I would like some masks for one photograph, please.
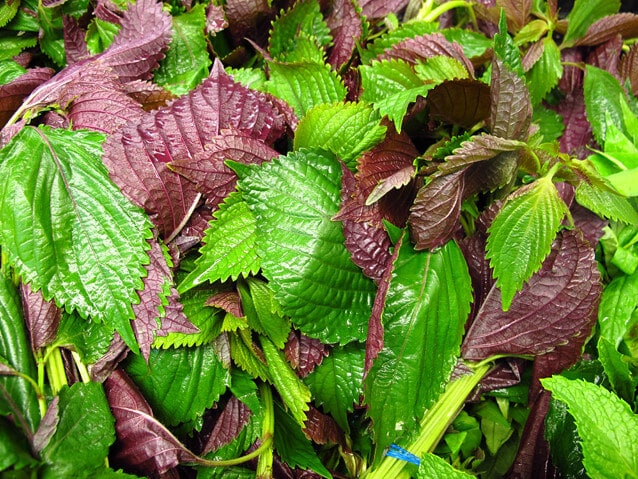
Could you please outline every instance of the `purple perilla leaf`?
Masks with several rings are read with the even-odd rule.
[[[78,20],[73,17],[64,14],[63,19],[64,48],[66,57],[67,65],[71,65],[87,58],[90,56],[85,39],[86,33],[81,28]]]
[[[116,463],[143,474],[163,474],[181,463],[188,462],[197,462],[198,458],[183,445],[172,433],[155,418],[149,405],[129,377],[121,370],[117,370],[105,381],[105,391],[112,412],[116,420],[117,441],[114,447],[114,455]]]
[[[161,238],[172,239],[181,229],[200,199],[194,184],[168,168],[168,163],[175,161],[194,161],[197,155],[204,153],[206,144],[224,128],[233,128],[254,138],[268,142],[273,141],[284,133],[284,120],[267,95],[249,89],[235,82],[224,71],[220,62],[216,61],[210,76],[195,89],[166,107],[149,113],[125,126],[115,134],[109,137],[104,147],[104,161],[111,173],[112,179],[134,203],[144,208],[159,229]]]
[[[601,291],[600,276],[591,245],[582,238],[578,232],[565,230],[555,240],[551,253],[545,260],[542,267],[515,296],[508,311],[502,311],[500,290],[495,287],[491,289],[465,337],[462,348],[462,356],[469,360],[481,360],[494,355],[538,355],[547,353],[559,346],[567,344],[582,335],[587,336],[596,318],[596,311]]]
[[[324,357],[328,355],[329,350],[326,344],[317,339],[311,338],[294,329],[290,334],[284,350],[286,358],[301,377],[307,376],[318,365],[322,362]]]
[[[605,70],[616,77],[619,77],[618,69],[623,43],[621,35],[616,35],[605,42],[601,44],[587,55],[586,63]]]
[[[163,4],[154,0],[139,0],[131,5],[123,15],[120,23],[121,29],[107,50],[100,55],[116,73],[123,84],[134,80],[147,80],[151,78],[152,72],[159,65],[159,61],[164,57],[163,51],[167,48],[170,41],[172,23],[170,15],[163,10]]]
[[[625,38],[633,38],[638,36],[638,15],[634,13],[616,13],[599,19],[589,26],[586,34],[575,42],[575,46],[594,46],[605,42],[611,39],[617,35],[620,35]]]
[[[271,3],[267,0],[227,0],[224,6],[225,12],[229,25],[229,31],[233,41],[236,45],[240,44],[247,38],[261,46],[265,46],[267,42],[270,23],[276,17],[276,9],[271,7]]]
[[[391,13],[394,13],[399,11],[406,7],[409,2],[408,0],[393,0],[389,1],[385,0],[363,0],[359,2],[363,14],[367,19],[372,19],[384,17]]]
[[[383,227],[381,215],[378,204],[367,206],[361,202],[362,196],[356,197],[357,183],[354,174],[342,163],[342,173],[341,212],[333,219],[341,219],[344,228],[345,244],[349,251],[353,262],[359,266],[368,277],[376,280],[380,279],[386,269],[390,243],[388,236]]]
[[[8,83],[0,85],[0,129],[4,126],[14,113],[21,105],[24,99],[31,94],[33,90],[50,79],[54,73],[54,70],[50,68],[32,68],[19,77]]]
[[[635,97],[638,93],[638,45],[633,43],[628,52],[623,55],[620,60],[619,71],[623,84],[628,80],[631,86],[631,91]]]
[[[252,137],[245,133],[234,130],[222,130],[220,135],[215,136],[204,146],[204,151],[199,153],[192,159],[175,161],[169,164],[170,169],[185,177],[194,183],[198,191],[202,193],[208,206],[215,208],[235,187],[237,176],[225,163],[226,159],[245,164],[260,164],[280,155],[278,152],[261,141]]]
[[[219,414],[201,453],[203,455],[216,450],[232,441],[248,423],[250,419],[251,413],[250,409],[244,403],[239,401],[234,395],[225,404],[222,411]]]
[[[488,117],[490,110],[490,88],[481,81],[470,79],[458,79],[443,82],[428,93],[427,100],[431,118],[469,128]]]
[[[224,10],[222,6],[218,6],[214,4],[209,4],[206,11],[206,33],[212,35],[225,29],[229,26],[225,16]]]
[[[141,302],[132,305],[135,316],[132,326],[142,354],[148,361],[152,342],[160,330],[164,336],[170,332],[196,333],[198,329],[189,323],[182,310],[181,306],[177,301],[178,295],[173,283],[173,275],[161,245],[155,239],[150,241],[151,248],[149,252],[150,264],[146,266],[147,276],[143,279],[144,287],[138,294]]]
[[[24,313],[25,320],[29,334],[32,349],[35,351],[51,343],[55,338],[61,317],[61,311],[53,301],[46,301],[42,295],[41,289],[34,293],[28,284],[20,284],[20,291]]]
[[[523,140],[527,138],[532,116],[532,107],[529,93],[524,79],[520,77],[496,56],[492,63],[491,96],[490,124],[491,133],[496,136],[507,139],[518,140]]]
[[[378,60],[400,59],[412,64],[440,55],[447,56],[454,58],[464,65],[472,77],[474,74],[474,68],[471,62],[465,55],[461,47],[457,44],[450,42],[441,33],[432,33],[406,39],[396,44],[377,57]]]
[[[326,19],[333,41],[333,45],[330,51],[327,62],[337,70],[349,61],[363,33],[362,19],[355,6],[354,0],[336,0],[333,4],[329,14]]]
[[[150,78],[169,43],[171,30],[171,16],[162,10],[162,4],[151,0],[141,0],[132,4],[122,17],[120,31],[109,48],[102,53],[70,65],[61,71],[50,80],[36,88],[23,103],[18,111],[20,115],[38,110],[53,104],[59,104],[64,87],[71,82],[81,79],[90,63],[98,61],[115,73],[121,83],[125,83],[136,80],[145,80]],[[89,91],[96,87],[93,82]]]
[[[458,220],[460,216],[462,202],[465,198],[465,170],[461,170],[451,174],[434,178],[428,185],[421,188],[417,194],[415,201],[410,210],[409,220],[411,236],[416,250],[431,249],[441,246],[451,239],[456,229],[460,227]]]
[[[570,154],[577,156],[582,159],[590,155],[590,150],[586,147],[591,143],[593,136],[591,126],[587,119],[583,92],[582,88],[567,96],[558,104],[558,113],[562,116],[565,127],[564,134],[559,138],[561,151]]]

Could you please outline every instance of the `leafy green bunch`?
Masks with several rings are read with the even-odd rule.
[[[56,1],[13,0],[0,4],[0,472],[8,477],[287,477],[431,478],[436,477],[637,477],[638,213],[637,203],[638,113],[638,15],[620,11],[620,1],[578,1],[565,13],[554,1],[423,2],[364,0],[257,2]]]

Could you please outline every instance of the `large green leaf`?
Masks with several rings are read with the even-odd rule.
[[[576,0],[572,8],[567,17],[568,23],[568,27],[563,40],[563,46],[571,46],[580,38],[585,35],[589,26],[599,19],[618,12],[620,7],[620,0]]]
[[[335,72],[327,65],[315,63],[274,63],[269,63],[270,79],[267,85],[268,92],[286,101],[294,110],[297,116],[301,119],[312,107],[322,104],[339,102],[345,99],[347,91]]]
[[[360,70],[363,91],[361,99],[372,103],[379,112],[393,121],[398,132],[400,132],[403,120],[409,105],[414,102],[420,96],[426,96],[428,91],[435,87],[437,83],[426,83],[419,77],[410,64],[402,60],[392,59],[361,66]]]
[[[256,274],[259,269],[260,262],[256,250],[256,229],[255,218],[240,194],[232,193],[225,200],[214,214],[215,220],[210,222],[210,226],[205,232],[203,240],[204,245],[200,250],[201,255],[196,261],[196,268],[179,284],[178,291],[182,293],[205,281],[212,283],[216,281],[225,281],[230,277],[234,282],[240,276],[246,277],[250,274]]]
[[[342,347],[337,347],[331,350],[329,354],[305,379],[316,401],[323,406],[324,410],[332,416],[344,431],[349,432],[349,426],[347,413],[353,411],[354,405],[358,403],[362,392],[364,368],[365,348],[359,343],[352,343]]]
[[[0,273],[0,364],[4,363],[13,369],[37,381],[37,370],[31,350],[23,317],[19,294],[16,288],[5,274]],[[23,433],[28,436],[34,433],[40,421],[40,415],[36,393],[31,384],[24,378],[0,375],[0,415],[12,415],[15,422],[23,429]]]
[[[165,87],[173,93],[179,95],[186,94],[208,76],[211,61],[208,52],[205,34],[206,20],[205,4],[196,4],[188,12],[172,17],[172,39],[165,57],[154,75],[154,81]]]
[[[528,81],[527,83],[529,90],[532,104],[535,105],[541,102],[549,91],[556,86],[562,75],[563,70],[561,62],[561,53],[558,47],[552,38],[547,37],[542,40],[543,46],[543,51],[540,59],[534,65],[528,73],[527,77]]]
[[[134,317],[131,303],[139,300],[135,290],[142,287],[141,277],[146,274],[143,265],[149,261],[146,251],[149,246],[146,239],[151,237],[150,222],[141,210],[130,203],[110,180],[106,169],[100,160],[103,135],[92,132],[26,127],[0,153],[0,244],[19,274],[35,290],[41,290],[46,299],[54,298],[58,304],[70,310],[77,309],[81,315],[103,321],[116,330],[134,350],[137,346],[129,320]]]
[[[239,181],[239,186],[257,221],[257,246],[264,276],[268,279],[282,310],[303,333],[326,342],[344,343],[365,338],[375,289],[373,284],[352,261],[344,243],[342,225],[331,218],[339,211],[341,183],[341,165],[330,153],[320,153],[306,150],[292,153],[256,167],[246,168],[246,176]]]
[[[543,386],[551,391],[554,398],[566,404],[570,413],[574,417],[581,441],[584,465],[588,475],[593,479],[638,478],[638,415],[634,414],[628,404],[603,387],[581,380],[570,380],[561,376],[554,377],[541,380]]]
[[[434,252],[416,252],[407,240],[403,240],[395,263],[383,313],[384,345],[366,378],[365,394],[369,417],[373,420],[374,436],[378,452],[403,435],[409,435],[414,429],[427,408],[431,407],[443,390],[457,361],[465,322],[469,313],[472,299],[471,281],[465,260],[457,244],[452,240]]]
[[[69,388],[65,388],[60,392],[59,401],[59,419],[55,432],[42,451],[42,458],[47,464],[46,471],[42,477],[48,478],[65,477],[89,477],[90,472],[103,466],[108,455],[109,448],[115,440],[115,421],[112,415],[101,384],[93,383],[77,383]]]
[[[229,372],[223,366],[211,345],[205,345],[194,348],[186,347],[162,350],[152,350],[147,364],[141,355],[133,355],[125,368],[146,398],[159,419],[169,425],[176,425],[180,423],[194,421],[217,401],[230,382]]]
[[[386,127],[381,125],[379,115],[367,104],[361,102],[357,103],[340,103],[321,105],[311,109],[299,123],[296,132],[293,145],[296,150],[303,148],[318,148],[328,150],[335,154],[348,165],[351,169],[355,169],[355,160],[365,151],[373,147],[385,138]]]
[[[550,253],[552,243],[563,219],[568,212],[567,207],[560,197],[550,177],[543,177],[531,184],[521,188],[508,198],[489,228],[489,236],[487,242],[487,256],[494,271],[497,286],[501,289],[503,310],[507,312],[515,294],[532,275],[539,270],[545,257]]]

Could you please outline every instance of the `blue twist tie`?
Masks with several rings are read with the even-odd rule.
[[[416,465],[420,465],[420,458],[406,450],[395,444],[391,444],[389,449],[386,453],[386,456],[405,461]]]

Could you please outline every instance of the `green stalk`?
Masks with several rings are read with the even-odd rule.
[[[54,396],[57,396],[62,388],[68,385],[60,348],[53,346],[55,347],[47,348],[45,355],[45,362],[47,369],[51,391]]]
[[[440,5],[433,9],[432,8],[431,2],[425,2],[423,6],[415,18],[418,20],[422,20],[428,22],[433,22],[444,13],[455,8],[467,7],[471,9],[471,3],[464,0],[451,0]]]
[[[262,441],[274,437],[274,404],[271,390],[268,384],[262,383],[259,387],[264,409],[264,415],[262,423]],[[273,476],[273,448],[271,443],[270,447],[264,450],[259,456],[256,472],[256,479],[271,479]]]
[[[467,399],[477,385],[492,367],[491,362],[483,362],[473,366],[473,372],[463,376],[448,384],[447,388],[430,410],[428,410],[420,423],[420,430],[418,436],[406,449],[418,457],[433,451],[448,427],[461,410]],[[411,475],[403,469],[410,463],[387,456],[382,459],[380,464],[365,475],[365,479],[384,479],[388,478],[407,479]]]

